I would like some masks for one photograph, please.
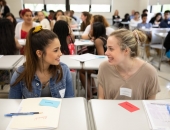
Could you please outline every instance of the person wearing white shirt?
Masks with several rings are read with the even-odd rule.
[[[96,22],[100,22],[103,23],[106,28],[106,35],[108,36],[115,30],[113,28],[109,27],[109,25],[105,18],[101,15],[95,15],[92,17],[91,24],[92,24]],[[82,35],[82,39],[91,39],[92,37],[90,35],[91,25],[88,25]]]
[[[143,22],[141,21],[139,12],[135,12],[134,14],[134,18],[132,20],[131,18],[130,25],[130,30],[132,30],[132,29],[137,27],[138,23],[139,23]]]
[[[46,19],[44,14],[41,10],[39,13],[38,11],[38,18],[40,22],[40,25],[42,25],[42,28],[45,29],[51,30],[50,22]]]

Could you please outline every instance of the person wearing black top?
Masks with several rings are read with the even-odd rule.
[[[161,27],[159,28],[170,28],[170,11],[168,10],[167,9],[164,13],[164,18],[161,22],[159,26]]]
[[[4,0],[0,0],[0,15],[3,17],[5,17],[7,13],[10,13],[10,9],[9,8],[6,4],[6,1]]]
[[[130,21],[130,16],[127,12],[124,16],[124,19],[122,19],[122,22],[126,22]],[[125,28],[129,29],[129,25],[127,24],[126,23]],[[119,27],[123,27],[123,24],[120,23]]]
[[[164,46],[166,49],[166,54],[169,59],[170,57],[170,30],[168,34],[166,37],[164,42]],[[169,55],[168,56],[168,54],[169,54]]]
[[[116,19],[120,19],[120,18],[118,10],[115,10],[114,15],[112,17],[113,25],[117,22],[113,21]]]
[[[149,22],[150,23],[153,25],[158,25],[159,27],[159,25],[162,20],[162,14],[160,13],[158,13],[152,18],[151,19]]]

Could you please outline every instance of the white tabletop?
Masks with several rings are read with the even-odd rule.
[[[131,22],[120,22],[123,24],[129,24]]]
[[[98,56],[99,58],[88,61],[84,62],[83,67],[83,69],[88,70],[98,70],[99,67],[101,63],[108,60],[107,56]]]
[[[131,113],[117,104],[121,103],[126,101],[120,100],[91,100],[88,105],[89,105],[89,113],[91,113],[90,122],[91,122],[92,130],[150,130],[149,126],[149,122],[143,106],[142,101],[137,101],[133,100],[127,101],[141,109],[139,110]]]
[[[94,46],[94,42],[90,41],[92,40],[87,40],[79,39],[81,40],[77,39],[76,38],[74,45],[77,46]]]
[[[25,46],[26,44],[26,39],[19,39],[18,41],[20,45]]]
[[[23,57],[14,68],[16,69],[21,66],[23,65],[23,63],[27,60],[25,59],[27,58]]]
[[[121,22],[123,20],[121,19],[114,19],[115,22]]]
[[[166,38],[166,37],[168,33],[155,33],[156,35],[162,38]]]
[[[21,59],[22,61],[23,55],[6,55],[0,58],[0,70],[10,70],[14,68],[19,62]]]
[[[90,126],[88,114],[87,103],[85,99],[83,98],[63,98],[62,103],[60,116],[59,123],[59,127],[55,130],[89,130],[91,129]],[[11,117],[4,117],[4,113],[5,114],[13,112],[16,112],[18,109],[19,105],[21,101],[22,100],[16,99],[0,99],[0,104],[2,104],[4,105],[1,105],[0,118],[0,130],[5,130],[7,127],[11,119]]]
[[[76,36],[80,36],[84,33],[83,32],[77,31],[73,31],[73,35]]]
[[[60,58],[60,60],[61,62],[66,64],[70,69],[82,69],[82,63],[80,63],[80,61],[75,60],[69,57],[76,56],[74,55],[62,55]]]

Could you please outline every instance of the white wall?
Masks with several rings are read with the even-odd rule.
[[[15,17],[19,17],[19,10],[22,9],[22,4],[23,6],[22,0],[6,0],[7,2],[7,4],[10,8],[11,13],[13,13]]]

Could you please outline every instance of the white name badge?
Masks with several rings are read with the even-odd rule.
[[[65,89],[63,89],[59,91],[61,98],[64,98],[65,94]]]
[[[168,24],[170,24],[170,21],[168,21]]]
[[[131,97],[132,93],[132,89],[126,88],[120,88],[120,95],[127,96],[127,97]]]

